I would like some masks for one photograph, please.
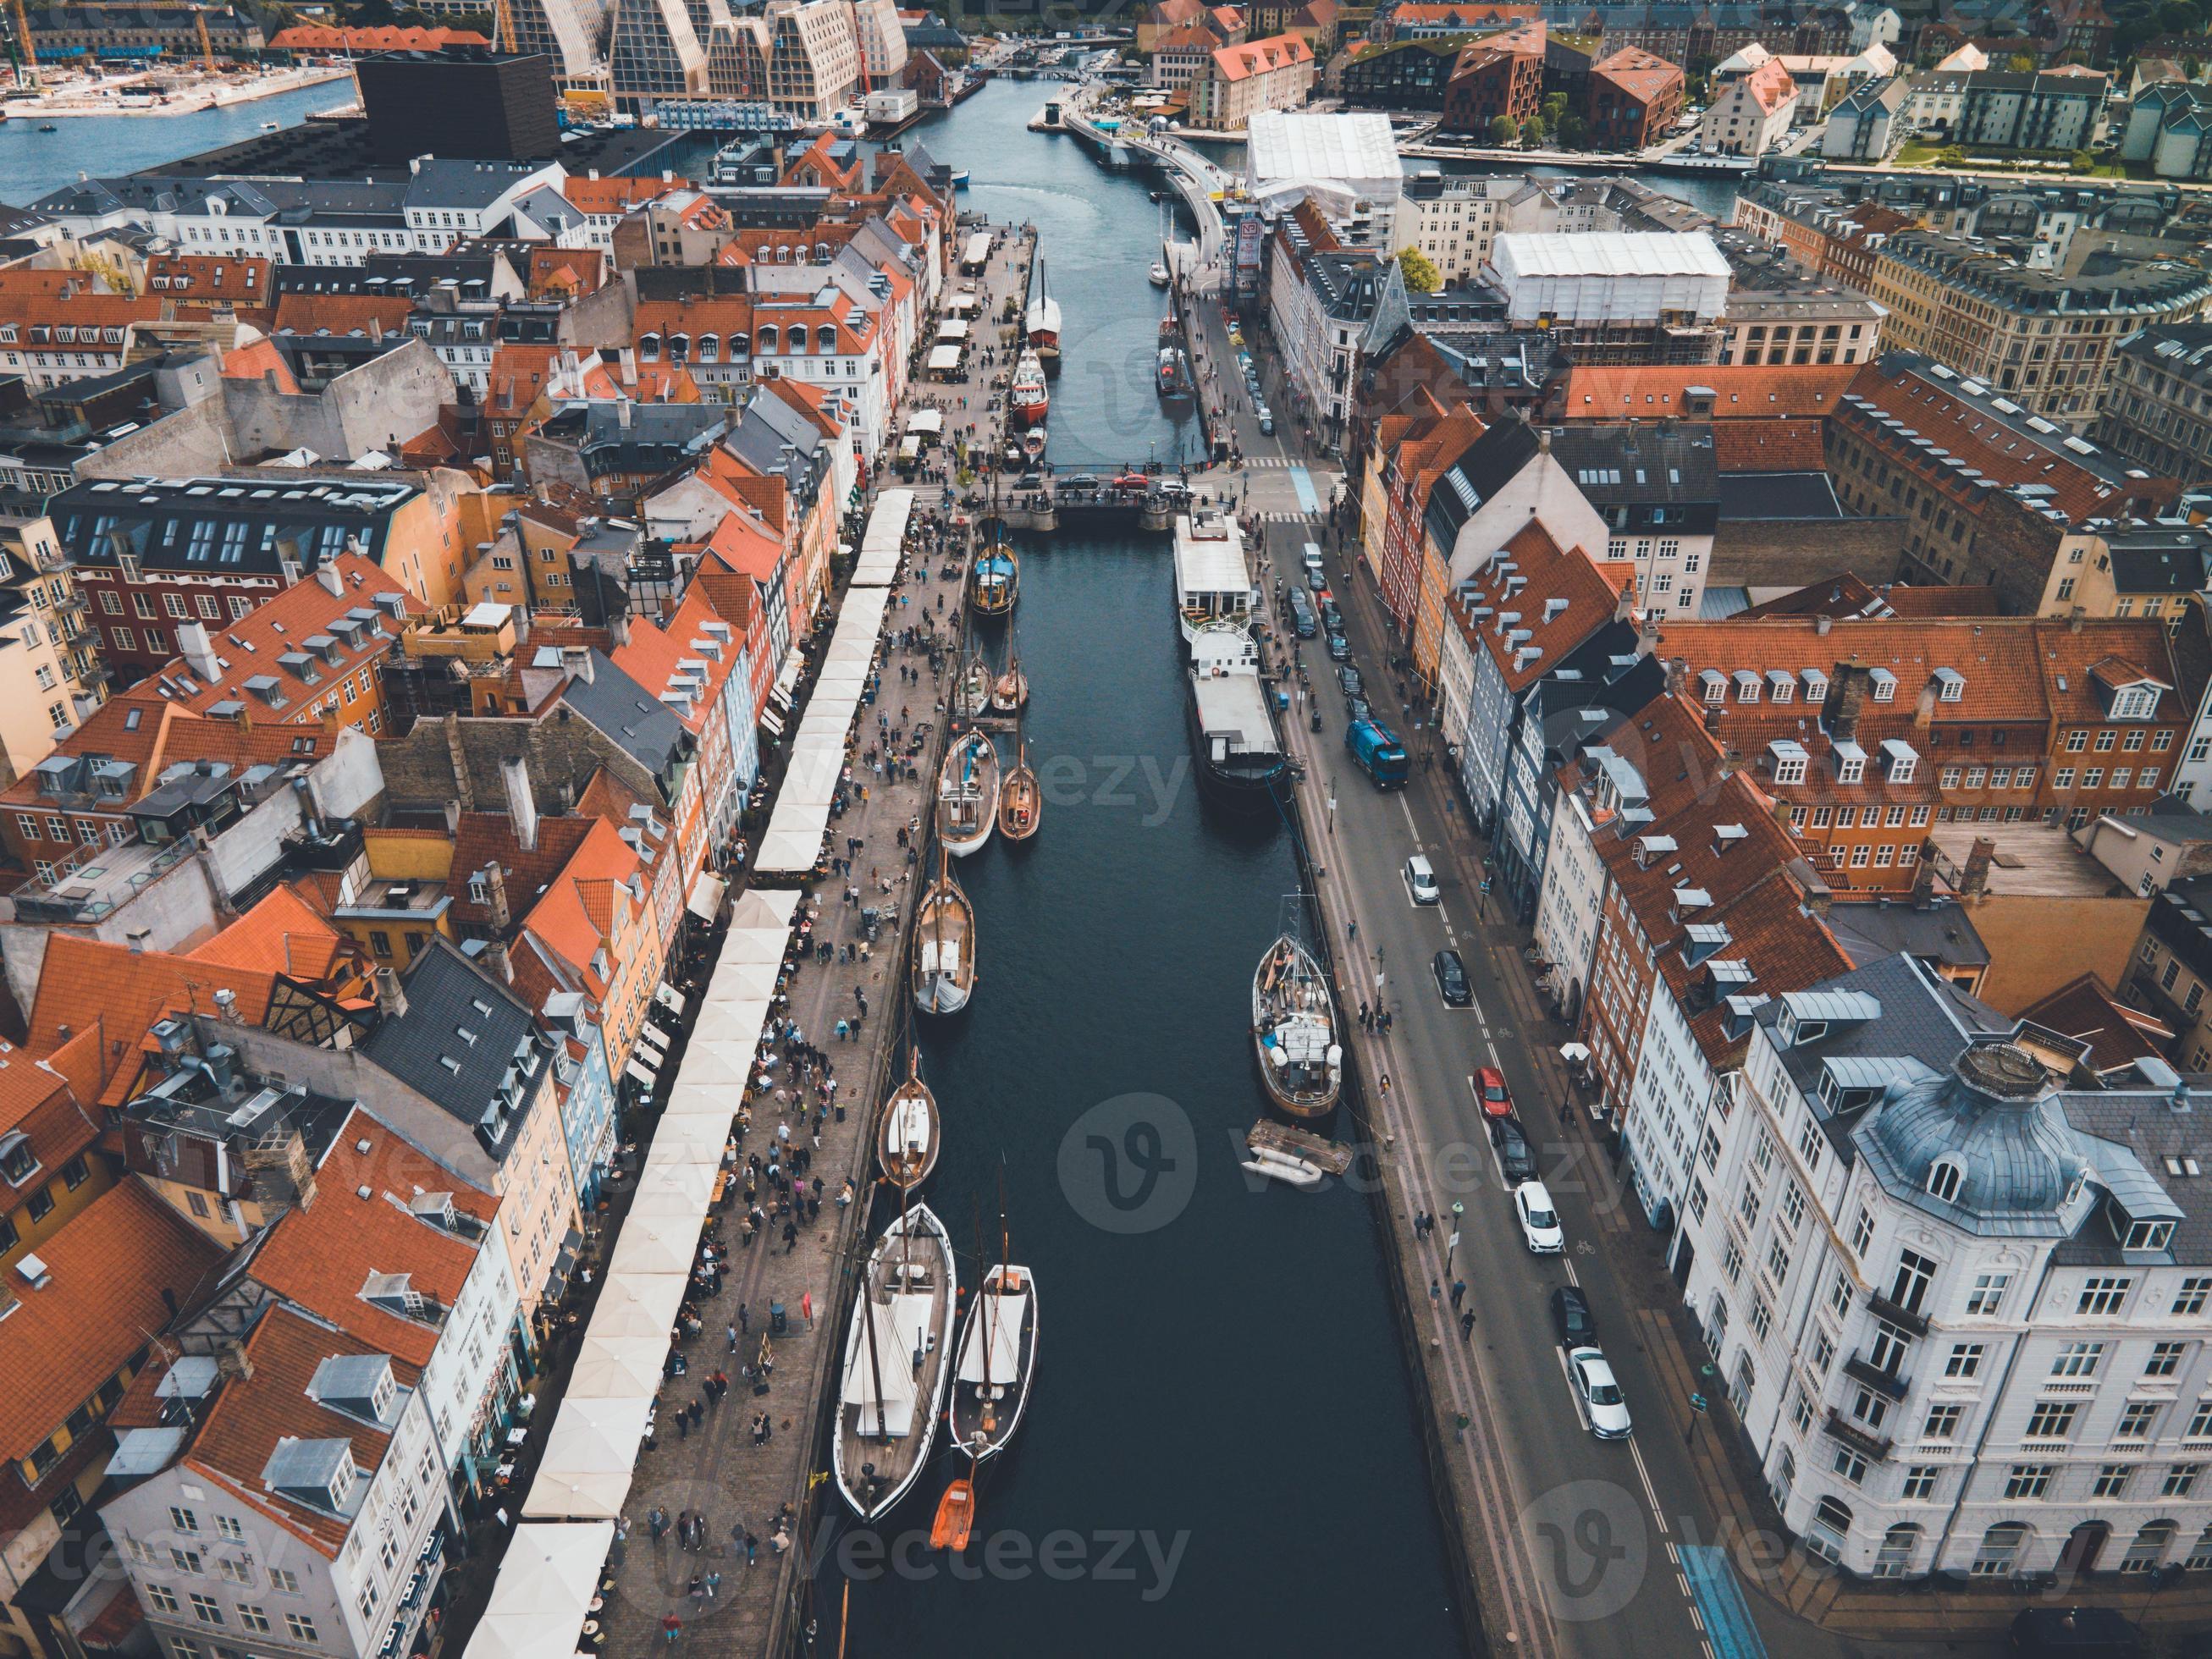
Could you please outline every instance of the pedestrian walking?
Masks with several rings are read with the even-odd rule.
[[[1463,1341],[1471,1340],[1471,1333],[1476,1322],[1475,1313],[1470,1309],[1463,1312],[1460,1321]]]
[[[704,1583],[707,1601],[714,1601],[718,1595],[721,1576],[718,1570],[708,1571],[705,1577]]]
[[[741,1303],[738,1310],[738,1328],[740,1332],[749,1334],[749,1310],[747,1304]],[[733,1341],[732,1352],[736,1346]]]
[[[678,1643],[682,1632],[682,1620],[672,1611],[665,1615],[662,1622],[662,1628],[665,1644],[672,1646]]]
[[[1451,1287],[1450,1297],[1452,1304],[1455,1309],[1462,1306],[1467,1287],[1464,1281],[1455,1279]]]
[[[1432,1305],[1439,1303],[1442,1292],[1439,1282],[1433,1278],[1428,1289]]]

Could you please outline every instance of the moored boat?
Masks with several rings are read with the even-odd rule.
[[[1300,1190],[1311,1190],[1321,1185],[1324,1173],[1316,1166],[1300,1158],[1267,1149],[1255,1151],[1252,1158],[1241,1163],[1239,1166],[1249,1173],[1267,1179],[1280,1182]]]
[[[999,830],[1012,842],[1024,842],[1036,833],[1041,820],[1042,794],[1038,781],[1032,769],[1026,764],[1025,744],[1018,750],[1017,764],[1006,775],[1001,787],[999,811]]]
[[[1193,632],[1191,664],[1186,672],[1186,717],[1200,784],[1224,806],[1257,812],[1276,811],[1288,784],[1288,762],[1268,706],[1269,692],[1259,678],[1257,644],[1247,629],[1231,622],[1208,622]]]
[[[1037,426],[1030,428],[1023,434],[1020,442],[1021,455],[1024,459],[1032,462],[1040,461],[1045,453],[1048,441],[1048,432],[1046,427]]]
[[[995,539],[978,552],[970,567],[967,584],[967,599],[970,610],[980,617],[994,618],[1005,617],[1012,611],[1019,592],[1019,559],[1011,544]]]
[[[944,1228],[926,1204],[905,1209],[878,1240],[866,1263],[846,1346],[832,1458],[839,1492],[863,1521],[880,1519],[912,1488],[927,1462],[950,1371],[948,1346],[957,1300],[956,1267]]]
[[[1037,1351],[1037,1297],[1034,1275],[1027,1267],[1003,1261],[990,1267],[967,1315],[962,1333],[951,1409],[953,1441],[979,1464],[1002,1452],[1020,1424],[1030,1390]]]
[[[1018,713],[1024,707],[1028,695],[1028,682],[1018,659],[1014,659],[1006,672],[994,681],[991,698],[992,710],[1000,713]]]
[[[1343,1052],[1336,1039],[1333,997],[1319,964],[1298,939],[1286,932],[1264,953],[1255,971],[1253,986],[1253,1034],[1264,1085],[1273,1103],[1294,1117],[1320,1118],[1335,1106],[1341,1087]]]
[[[1024,349],[1018,359],[1009,390],[1009,408],[1014,417],[1027,426],[1044,423],[1048,412],[1049,397],[1041,359],[1035,350]]]
[[[987,842],[994,828],[1000,788],[1000,763],[989,734],[972,729],[953,743],[940,769],[936,806],[939,838],[951,856],[964,857],[978,850]]]
[[[917,913],[912,987],[919,1012],[944,1015],[954,1014],[968,1005],[975,983],[975,919],[972,904],[951,873],[949,866],[941,853],[939,872],[924,896]]]
[[[978,718],[988,711],[993,679],[988,665],[980,658],[971,657],[963,663],[954,688],[954,711],[963,718]]]
[[[1148,272],[1148,280],[1155,286],[1164,288],[1169,286],[1171,279],[1168,267],[1164,258],[1154,262]]]
[[[1060,303],[1050,295],[1045,262],[1040,258],[1036,263],[1035,283],[1024,313],[1024,337],[1027,344],[1037,354],[1042,362],[1048,365],[1059,356],[1062,320]]]
[[[1173,545],[1178,623],[1186,643],[1194,643],[1198,629],[1210,622],[1224,622],[1248,628],[1252,619],[1255,595],[1243,550],[1243,534],[1232,516],[1214,509],[1176,516]]]
[[[941,1119],[935,1098],[919,1077],[919,1049],[910,1056],[909,1077],[896,1088],[886,1101],[878,1139],[878,1158],[885,1177],[896,1187],[909,1191],[919,1187],[935,1168],[941,1146]]]

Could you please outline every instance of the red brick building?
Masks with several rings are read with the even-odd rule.
[[[1605,58],[1591,67],[1584,114],[1593,147],[1613,150],[1638,150],[1658,142],[1671,134],[1685,106],[1686,84],[1682,69],[1665,58],[1638,48],[1626,48]]]
[[[1546,31],[1542,22],[1528,22],[1462,48],[1445,87],[1442,125],[1446,130],[1486,136],[1495,119],[1502,116],[1518,125],[1540,116]]]

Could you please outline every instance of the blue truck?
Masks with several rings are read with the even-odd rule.
[[[1347,726],[1344,740],[1356,763],[1367,773],[1378,790],[1405,786],[1410,770],[1406,750],[1383,726],[1371,720],[1355,721]]]

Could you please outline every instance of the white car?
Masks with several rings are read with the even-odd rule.
[[[1440,894],[1432,866],[1425,856],[1417,854],[1408,858],[1403,868],[1403,874],[1412,902],[1417,905],[1434,905],[1439,902]]]
[[[1528,1250],[1534,1254],[1560,1254],[1564,1249],[1562,1228],[1547,1188],[1540,1182],[1531,1180],[1519,1184],[1513,1192],[1513,1206]]]
[[[1594,1346],[1573,1349],[1567,1357],[1571,1381],[1590,1431],[1601,1440],[1628,1437],[1632,1425],[1620,1389],[1601,1350]]]

